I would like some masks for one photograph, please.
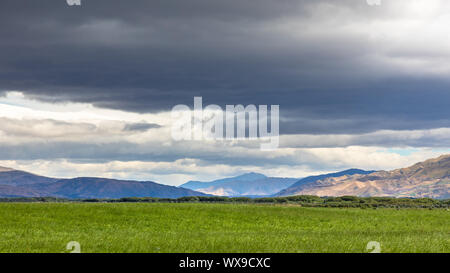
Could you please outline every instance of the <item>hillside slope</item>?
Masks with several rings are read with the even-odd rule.
[[[365,196],[383,196],[406,197],[422,197],[437,198],[441,199],[450,198],[450,155],[444,155],[440,157],[421,162],[409,167],[390,171],[381,171],[363,175],[364,174],[347,175],[336,177],[331,177],[319,180],[312,183],[308,183],[298,187],[284,195],[307,195],[330,196],[342,196],[346,195]]]
[[[76,178],[72,179],[63,179],[53,183],[35,184],[30,186],[31,189],[41,192],[51,193],[52,196],[70,198],[110,198],[133,197],[147,197],[170,198],[177,198],[185,196],[204,196],[205,194],[188,189],[164,185],[153,182],[146,182],[119,180],[100,178]]]
[[[58,179],[45,177],[36,175],[26,172],[0,167],[0,197],[46,197],[48,196],[66,198],[110,198],[133,197],[147,197],[170,198],[176,198],[186,196],[203,196],[207,194],[187,189],[164,185],[153,182],[148,182],[130,181],[101,178],[88,178]]]
[[[313,183],[317,181],[331,177],[341,177],[346,175],[365,174],[369,174],[374,172],[372,171],[366,171],[358,169],[349,169],[340,172],[324,174],[321,175],[313,176],[306,177],[297,181],[297,182],[293,184],[289,187],[283,190],[276,194],[276,196],[282,196],[297,195],[297,192],[300,192],[303,188],[308,187],[309,184],[314,185]]]

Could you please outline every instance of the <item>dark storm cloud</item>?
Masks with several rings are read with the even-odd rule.
[[[157,124],[149,123],[141,122],[143,123],[137,123],[127,124],[124,128],[125,131],[130,131],[134,132],[136,131],[140,132],[150,130],[148,129],[161,128],[161,126]]]
[[[212,0],[168,0],[154,1],[84,0],[81,7],[69,7],[64,0],[1,0],[0,8],[0,90],[22,90],[29,96],[48,101],[68,101],[88,102],[103,107],[139,112],[150,112],[166,110],[177,104],[192,104],[193,96],[203,96],[204,104],[280,104],[282,114],[285,119],[281,124],[281,133],[358,133],[384,129],[423,129],[449,126],[449,84],[445,77],[416,77],[381,66],[371,59],[378,51],[365,34],[338,32],[335,28],[341,24],[382,20],[391,17],[390,10],[370,8],[362,1],[239,0],[234,1]],[[390,57],[417,57],[414,51],[390,50]],[[311,27],[323,23],[324,18],[331,21],[318,33],[311,33]],[[340,13],[327,14],[334,5]]]

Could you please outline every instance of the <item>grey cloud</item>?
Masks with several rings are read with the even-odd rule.
[[[421,148],[425,147],[437,149],[444,149],[450,146],[449,129],[437,129],[430,131],[384,131],[370,134],[356,135],[312,135],[282,136],[280,142],[280,150],[268,153],[259,150],[259,142],[248,141],[238,143],[232,146],[228,143],[176,142],[171,145],[164,145],[160,142],[134,143],[123,141],[118,141],[107,143],[66,141],[55,141],[49,142],[37,141],[18,144],[2,143],[2,151],[0,155],[0,160],[50,160],[65,159],[77,162],[139,161],[146,162],[172,162],[177,160],[189,158],[203,161],[205,165],[222,164],[233,166],[246,166],[250,165],[267,166],[285,165],[294,167],[309,161],[317,162],[313,169],[321,169],[320,160],[311,158],[315,156],[311,148],[346,148],[352,146],[370,146],[378,148]],[[282,148],[292,148],[286,151]]]
[[[12,141],[32,142],[44,139],[48,141],[53,141],[62,139],[76,141],[85,141],[102,139],[116,137],[123,137],[131,134],[144,132],[153,129],[161,128],[162,126],[158,124],[145,122],[129,123],[122,121],[104,121],[98,125],[92,123],[82,122],[67,122],[59,120],[47,119],[17,119],[0,117],[0,131],[3,135],[2,143],[6,144]]]
[[[141,132],[142,131],[146,131],[150,129],[159,128],[161,128],[161,126],[157,124],[151,123],[147,123],[144,122],[140,123],[136,123],[126,124],[124,128],[125,131],[137,131]]]
[[[371,8],[363,1],[322,1],[269,0],[253,1],[169,0],[159,1],[85,0],[80,8],[68,7],[64,1],[41,1],[3,0],[0,5],[0,90],[21,90],[31,97],[49,101],[71,101],[88,102],[103,107],[139,112],[152,112],[166,110],[177,104],[191,104],[193,96],[202,95],[205,104],[280,104],[281,114],[290,120],[281,123],[281,133],[362,133],[385,129],[399,130],[450,127],[449,116],[450,86],[446,76],[416,76],[381,65],[373,57],[380,54],[379,45],[372,43],[367,32],[346,32],[345,25],[374,23],[398,16],[389,2],[378,9]],[[387,53],[408,58],[431,56],[414,50],[403,51],[401,46]],[[310,31],[317,25],[323,25],[323,30]]]

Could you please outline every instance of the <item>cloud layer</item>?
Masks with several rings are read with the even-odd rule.
[[[372,169],[400,167],[447,151],[450,143],[450,81],[450,41],[447,37],[450,3],[442,0],[403,0],[383,1],[380,7],[368,6],[365,0],[281,0],[244,0],[222,1],[200,0],[134,0],[84,0],[81,7],[69,7],[65,1],[2,0],[0,4],[0,104],[0,164],[42,170],[45,174],[63,176],[86,172],[90,174],[178,183],[187,178],[198,179],[234,174],[249,170],[284,176],[300,176],[349,167]],[[270,154],[259,151],[259,144],[251,141],[219,142],[174,142],[170,137],[170,109],[177,104],[192,104],[194,96],[203,96],[204,105],[249,104],[280,104],[280,149]]]
[[[180,1],[136,1],[132,3],[116,0],[85,1],[81,7],[69,7],[62,1],[41,1],[34,3],[22,0],[6,0],[1,3],[0,18],[0,58],[0,90],[20,90],[40,100],[85,102],[103,107],[138,112],[166,111],[176,104],[190,104],[194,95],[202,95],[206,104],[281,104],[282,113],[290,122],[282,123],[281,130],[285,133],[329,133],[368,132],[384,129],[429,129],[449,126],[449,84],[450,42],[447,38],[449,2],[436,0],[426,2],[406,0],[386,1],[379,7],[368,6],[365,1],[316,1],[276,0],[248,1],[216,1],[202,0]],[[319,122],[306,122],[296,117],[312,120]]]

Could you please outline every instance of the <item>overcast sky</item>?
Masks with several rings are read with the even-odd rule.
[[[450,145],[450,40],[447,32],[450,21],[450,2],[442,0],[382,0],[381,6],[370,6],[363,0],[133,0],[83,0],[80,7],[69,7],[64,0],[1,0],[0,8],[0,165],[28,170],[40,174],[63,177],[80,176],[100,176],[149,180],[176,185],[190,179],[208,179],[255,171],[269,175],[298,177],[352,167],[368,169],[393,169],[448,152]],[[177,104],[193,105],[193,96],[202,96],[205,104],[249,104],[280,105],[280,148],[272,152],[260,151],[258,143],[247,141],[219,142],[204,141],[176,142],[170,138],[170,109]]]

